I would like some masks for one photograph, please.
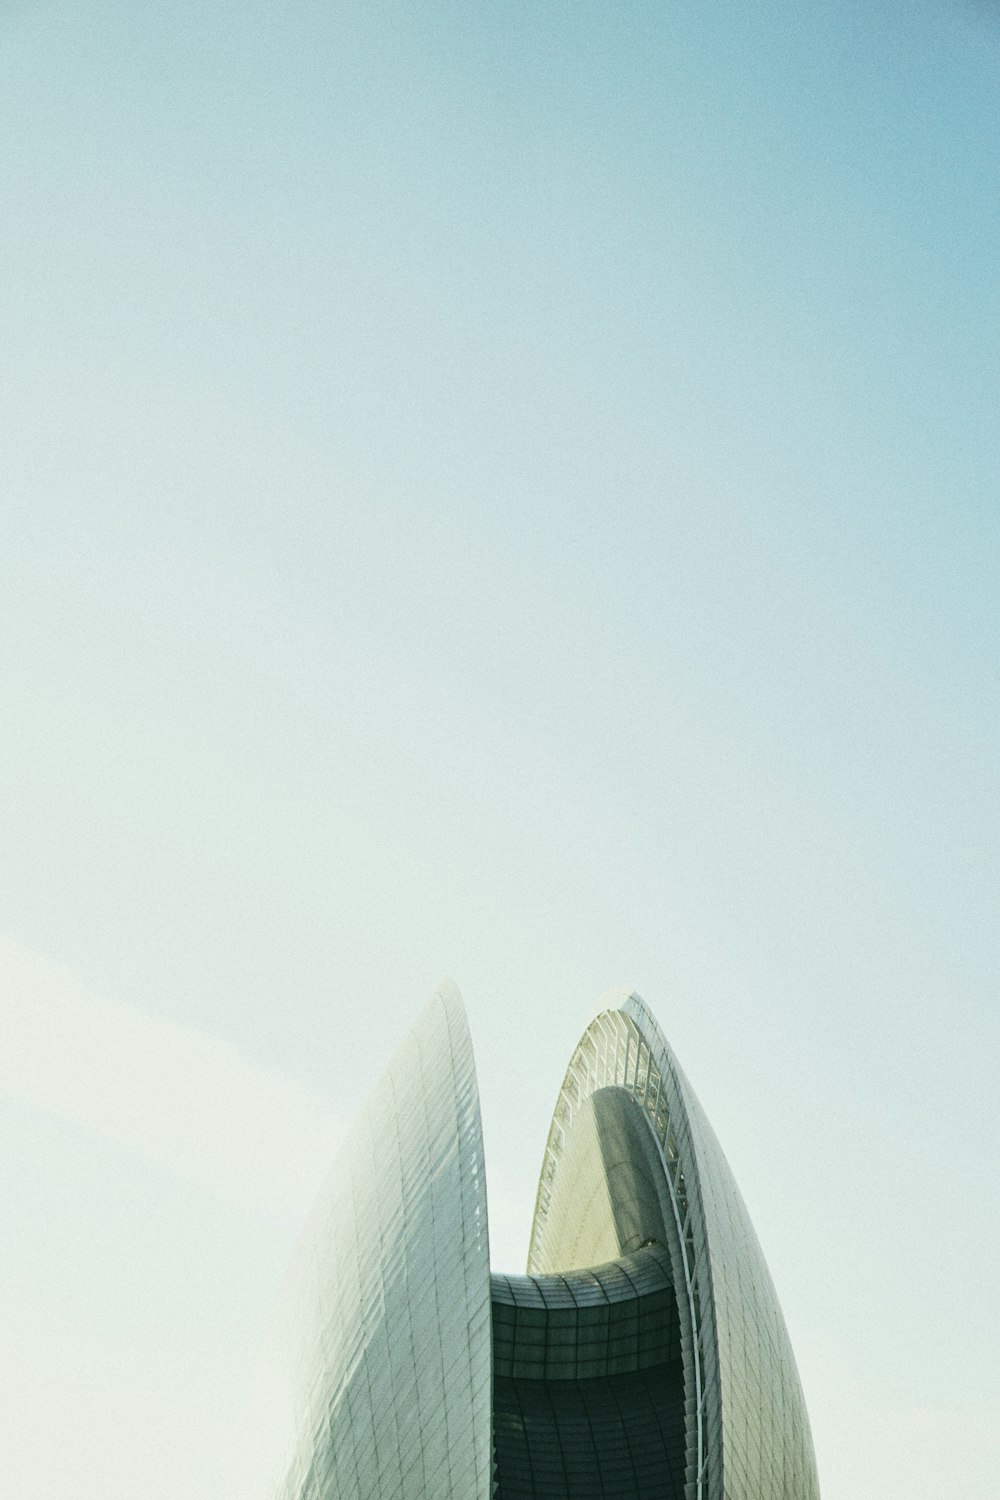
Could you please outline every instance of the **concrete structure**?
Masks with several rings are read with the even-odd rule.
[[[526,1276],[490,1274],[482,1135],[471,1045],[459,993],[448,985],[434,997],[397,1053],[346,1143],[310,1244],[299,1452],[280,1494],[283,1500],[644,1500],[819,1500],[807,1415],[788,1337],[758,1242],[718,1142],[649,1010],[638,996],[617,992],[580,1038],[561,1087],[543,1158]]]

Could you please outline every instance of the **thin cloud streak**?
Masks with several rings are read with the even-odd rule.
[[[342,1133],[342,1123],[331,1102],[284,1075],[258,1066],[228,1043],[195,1029],[154,1017],[124,1003],[94,994],[68,969],[0,935],[0,1096],[21,1102],[125,1148],[222,1199],[267,1216],[301,1216],[307,1212]]]

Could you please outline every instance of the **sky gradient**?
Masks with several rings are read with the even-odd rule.
[[[78,1500],[263,1500],[282,1400],[269,1375],[283,1268],[339,1130],[442,975],[466,996],[481,1079],[495,1261],[520,1269],[549,1112],[572,1046],[602,991],[627,983],[650,1002],[717,1130],[762,1240],[799,1359],[826,1500],[940,1500],[995,1500],[1000,1424],[996,1066],[1000,1041],[998,907],[1000,21],[984,3],[434,4],[20,3],[0,16],[4,276],[0,280],[3,520],[0,554],[0,1058],[4,1141],[0,1236],[11,1345],[0,1358],[0,1470],[23,1500],[72,1491]]]

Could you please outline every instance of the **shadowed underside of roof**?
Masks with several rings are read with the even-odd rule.
[[[646,1005],[635,995],[616,991],[577,1043],[559,1093],[543,1157],[526,1276],[490,1274],[481,1122],[471,1044],[458,990],[443,985],[396,1053],[345,1143],[316,1221],[307,1258],[299,1448],[279,1500],[818,1500],[818,1484],[801,1388],[777,1299],[742,1199],[709,1123]]]

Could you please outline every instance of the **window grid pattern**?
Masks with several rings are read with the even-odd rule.
[[[496,1500],[663,1500],[683,1500],[684,1411],[682,1366],[679,1360],[647,1370],[606,1379],[552,1382],[496,1377],[494,1395],[496,1440],[499,1476]]]
[[[809,1426],[790,1343],[763,1256],[724,1155],[693,1092],[648,1009],[640,998],[620,991],[615,1008],[602,1011],[588,1027],[572,1057],[558,1097],[541,1171],[529,1257],[529,1272],[550,1271],[559,1264],[559,1214],[553,1210],[554,1186],[565,1144],[581,1105],[599,1088],[620,1087],[641,1106],[660,1151],[675,1219],[678,1293],[684,1330],[690,1418],[687,1431],[687,1500],[818,1500],[818,1487]]]
[[[492,1450],[489,1271],[485,1180],[479,1106],[472,1051],[461,999],[449,985],[436,994],[390,1063],[343,1147],[309,1243],[312,1256],[303,1316],[308,1354],[301,1373],[300,1441],[279,1500],[441,1500],[441,1496],[487,1497],[491,1490]]]
[[[656,1366],[680,1354],[680,1339],[670,1257],[662,1246],[651,1246],[628,1257],[585,1271],[533,1277],[492,1274],[491,1283],[494,1376],[542,1380],[579,1380],[629,1373]]]
[[[621,991],[581,1037],[561,1087],[543,1160],[526,1277],[490,1276],[482,1137],[471,1044],[458,991],[447,985],[435,996],[391,1062],[344,1146],[306,1246],[299,1346],[303,1352],[298,1445],[278,1500],[597,1500],[819,1500],[808,1422],[788,1337],[757,1239],[716,1137],[649,1011],[638,997]],[[568,1270],[571,1243],[589,1270]],[[616,1245],[636,1252],[601,1264]],[[633,1219],[617,1217],[623,1203],[636,1206]]]
[[[664,1246],[652,1245],[634,1254],[589,1270],[535,1277],[493,1275],[494,1428],[498,1474],[497,1500],[610,1500],[614,1497],[649,1500],[684,1500],[684,1379],[671,1259]]]

